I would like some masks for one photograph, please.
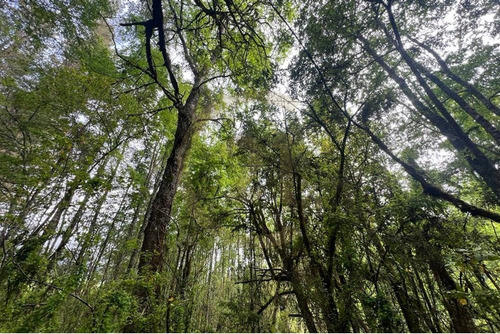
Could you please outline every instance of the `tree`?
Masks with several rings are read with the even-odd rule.
[[[5,4],[0,10],[0,327],[0,331],[101,332],[492,332],[500,331],[500,301],[497,173],[498,169],[498,59],[496,2],[492,1],[324,1],[296,2],[247,0],[111,2],[66,1],[31,1]]]

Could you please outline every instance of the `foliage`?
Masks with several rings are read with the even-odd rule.
[[[500,332],[500,328],[499,150],[498,14],[496,1],[395,1],[391,0],[283,1],[237,0],[213,1],[32,1],[10,2],[0,8],[0,332]]]

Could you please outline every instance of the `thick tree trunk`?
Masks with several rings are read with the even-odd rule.
[[[154,199],[152,196],[149,196],[147,200],[147,207],[145,208],[145,212],[144,219],[136,235],[135,239],[137,243],[134,248],[130,256],[129,261],[127,268],[126,273],[130,273],[134,269],[137,267],[138,261],[138,257],[142,248],[142,244],[144,237],[144,232],[148,222],[151,211],[152,204]],[[160,172],[157,172],[154,178],[153,189],[153,194],[155,194],[161,182],[161,176]],[[153,164],[156,159],[152,159],[149,170],[146,185],[149,189],[154,168]],[[165,158],[161,158],[161,166],[165,166],[164,162]],[[142,206],[141,202],[138,206]]]
[[[163,266],[165,250],[165,238],[167,233],[167,229],[171,218],[171,209],[182,171],[185,157],[190,146],[195,129],[194,121],[200,93],[200,87],[195,85],[185,105],[179,109],[177,125],[172,150],[168,159],[167,164],[162,177],[159,189],[153,201],[150,214],[145,229],[139,264],[139,271],[144,272],[147,270],[154,272],[160,272]]]
[[[419,310],[416,306],[414,302],[408,294],[404,288],[401,281],[396,281],[391,279],[391,286],[395,294],[397,300],[402,312],[406,323],[410,332],[415,333],[419,333],[423,332],[421,325],[421,319],[419,316]]]
[[[409,284],[414,296],[415,296],[414,303],[425,323],[430,331],[434,333],[439,332],[433,321],[431,314],[425,308],[424,302],[426,297],[424,296],[421,297],[421,293],[423,295],[426,293],[420,291],[417,285],[416,280],[413,274],[408,277]]]
[[[432,273],[440,288],[444,290],[443,299],[443,304],[449,315],[451,320],[451,331],[460,332],[477,332],[478,330],[475,325],[467,299],[454,296],[452,294],[460,290],[459,288],[450,274],[443,259],[442,253],[439,246],[427,244],[417,247],[417,253],[426,260]],[[429,238],[427,229],[431,226],[427,226],[424,232],[424,237]]]
[[[419,288],[421,292],[428,309],[430,316],[431,317],[433,322],[433,326],[432,326],[428,326],[432,329],[432,327],[436,329],[432,331],[438,332],[443,332],[442,328],[441,327],[441,322],[438,317],[437,311],[434,305],[433,305],[424,285],[424,283],[419,274],[418,269],[414,266],[415,277]]]
[[[250,208],[250,219],[257,230],[257,236],[263,252],[265,260],[269,268],[272,279],[278,282],[282,280],[275,271],[271,258],[262,238],[263,235],[270,241],[274,248],[278,253],[282,263],[283,271],[287,277],[286,281],[290,281],[297,301],[298,308],[309,332],[314,333],[318,332],[314,319],[314,317],[308,305],[308,299],[309,299],[299,273],[296,268],[296,264],[292,260],[289,253],[284,250],[286,245],[278,245],[277,241],[266,227],[264,216],[259,208],[255,208],[252,204]],[[252,276],[250,281],[253,281]]]

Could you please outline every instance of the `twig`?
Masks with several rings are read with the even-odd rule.
[[[65,293],[67,292],[63,289],[52,284],[42,281],[36,279],[29,276],[22,268],[17,262],[13,261],[13,262],[20,271],[28,280],[41,285],[60,291]],[[88,307],[92,315],[92,319],[93,327],[94,329],[96,326],[96,321],[94,313],[94,308],[86,301],[79,296],[75,294],[71,293],[68,293],[68,295],[76,299],[82,303],[87,307]]]

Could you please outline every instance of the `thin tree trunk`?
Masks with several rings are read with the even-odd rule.
[[[321,308],[328,332],[347,332],[347,321],[340,322],[338,309],[332,293],[332,279],[325,270],[316,258],[311,246],[309,238],[307,234],[306,225],[306,219],[303,212],[302,201],[301,178],[300,174],[294,172],[294,183],[297,207],[297,211],[299,219],[299,225],[306,251],[309,257],[312,277],[315,277],[315,281],[320,281],[317,287],[317,294],[320,308]],[[331,247],[331,239],[329,242]]]
[[[466,101],[456,92],[454,91],[437,77],[424,67],[422,65],[415,62],[418,69],[430,80],[434,83],[444,92],[458,104],[461,108],[463,110],[473,118],[478,124],[482,126],[487,133],[493,138],[498,145],[500,145],[500,131],[492,124],[480,114]]]
[[[90,283],[93,275],[97,268],[106,249],[110,241],[113,237],[115,230],[116,223],[118,222],[119,216],[121,212],[127,210],[123,210],[124,204],[127,197],[128,192],[131,186],[130,183],[128,187],[125,192],[122,198],[121,202],[115,214],[107,231],[106,236],[100,247],[97,255],[88,273],[87,279],[90,285]]]
[[[430,53],[437,61],[444,73],[450,78],[456,82],[464,87],[470,94],[474,96],[487,107],[487,108],[498,116],[500,116],[500,108],[495,105],[475,87],[471,84],[464,80],[459,76],[452,72],[444,60],[429,46],[414,39],[415,38],[408,37],[411,41],[415,43]]]
[[[386,7],[391,25],[397,41],[393,43],[398,51],[417,79],[421,87],[423,88],[427,95],[446,120],[451,131],[446,130],[451,134],[454,133],[454,141],[450,140],[457,150],[465,150],[471,154],[464,155],[472,168],[478,173],[500,201],[500,172],[495,166],[468,136],[456,122],[449,112],[427,84],[423,78],[415,62],[406,51],[403,46],[397,25],[394,18],[390,4]]]
[[[310,333],[317,333],[318,331],[315,324],[313,315],[311,311],[307,302],[307,297],[305,292],[300,281],[300,277],[298,275],[295,270],[293,270],[291,280],[292,287],[296,297],[298,306],[307,328]]]
[[[390,284],[402,312],[407,325],[410,332],[415,333],[420,333],[424,331],[421,326],[419,310],[412,299],[411,299],[403,285],[403,278],[399,276],[394,266],[396,265],[390,259],[390,257],[384,257],[383,264],[387,271]],[[376,231],[373,235],[373,241],[377,250],[381,256],[387,253],[388,249],[385,249]]]
[[[443,297],[443,303],[450,316],[452,326],[454,331],[459,332],[477,332],[477,329],[474,323],[469,306],[467,301],[463,302],[454,296],[447,296],[446,293]],[[445,292],[454,292],[458,291],[458,287],[446,268],[445,264],[442,259],[440,251],[434,249],[426,257],[431,270],[438,283]],[[422,250],[423,253],[426,250]]]
[[[63,231],[61,241],[56,249],[50,257],[49,268],[50,268],[55,264],[64,248],[68,243],[75,230],[80,222],[89,201],[93,194],[93,191],[87,191],[84,198],[75,214],[72,218],[68,227]],[[97,177],[101,177],[103,173],[109,159],[105,159],[101,164],[98,169],[96,173]]]
[[[135,207],[132,219],[127,229],[124,239],[126,243],[133,239],[133,235],[136,230],[137,223],[141,209],[141,202],[138,202]],[[115,279],[117,279],[122,271],[122,263],[126,255],[126,250],[128,249],[119,248],[115,263],[114,264],[114,268],[112,276]]]
[[[51,261],[56,262],[58,259],[60,254],[71,238],[75,229],[81,220],[86,208],[88,202],[91,196],[91,192],[87,192],[76,213],[72,218],[68,227],[64,230],[61,241],[58,246],[54,252],[51,256]]]
[[[83,263],[84,257],[88,249],[91,245],[96,231],[101,210],[106,200],[110,190],[108,186],[101,195],[98,200],[95,208],[94,213],[87,232],[83,240],[83,242],[77,257],[76,262],[77,268]],[[109,177],[110,183],[115,177],[121,162],[121,160],[118,160]]]

